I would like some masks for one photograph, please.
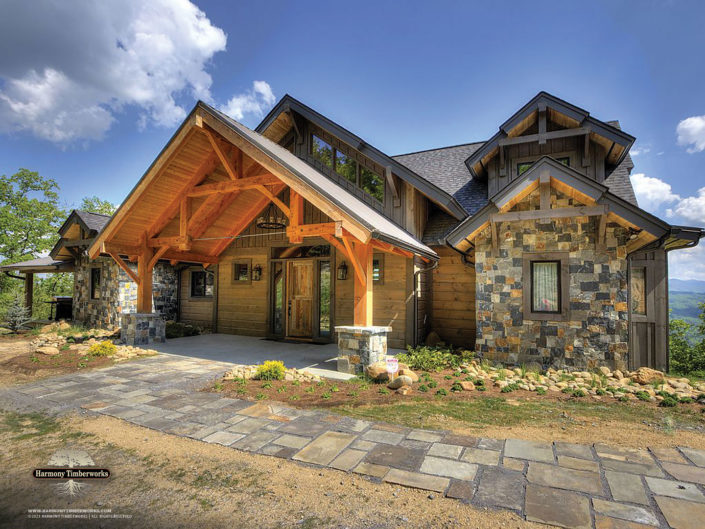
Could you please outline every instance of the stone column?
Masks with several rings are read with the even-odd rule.
[[[338,343],[339,355],[337,359],[337,371],[355,374],[361,374],[366,366],[386,359],[387,349],[387,335],[393,328],[385,326],[336,326],[335,330],[338,335]]]
[[[160,343],[165,342],[165,323],[160,314],[151,313],[147,314],[143,313],[123,313],[121,323],[121,340],[127,345],[136,346],[147,345],[151,343]]]

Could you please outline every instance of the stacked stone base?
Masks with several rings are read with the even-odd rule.
[[[357,374],[363,373],[365,367],[386,359],[387,349],[387,335],[393,328],[382,326],[338,326],[334,328],[338,335],[338,346],[339,354],[337,360],[337,370],[344,373]]]
[[[160,343],[165,342],[165,322],[159,314],[127,313],[122,313],[121,340],[127,345],[133,346],[146,345],[152,343]]]

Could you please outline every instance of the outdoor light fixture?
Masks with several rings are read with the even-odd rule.
[[[262,267],[258,264],[253,267],[252,274],[252,279],[253,281],[257,281],[261,280],[262,271]]]
[[[257,220],[256,227],[271,230],[284,228],[286,225],[286,217],[276,209],[274,203],[271,201],[264,215],[260,216]]]
[[[346,280],[347,278],[347,272],[348,268],[344,260],[339,266],[337,269],[337,279],[340,280]]]
[[[641,229],[637,229],[630,227],[629,230],[629,239],[632,240],[636,239],[640,234],[643,230]]]

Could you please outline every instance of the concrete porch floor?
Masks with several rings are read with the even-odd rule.
[[[260,364],[267,360],[278,360],[283,362],[287,368],[306,369],[315,374],[328,378],[347,379],[354,376],[338,372],[336,360],[338,353],[337,344],[313,344],[305,342],[284,342],[269,340],[258,337],[224,334],[205,334],[197,336],[170,339],[165,343],[152,343],[149,347],[160,352],[179,356],[245,365],[253,365]],[[402,351],[389,349],[389,354],[392,355]]]

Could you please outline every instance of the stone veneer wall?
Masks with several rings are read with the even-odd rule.
[[[626,247],[628,231],[615,223],[608,223],[606,233],[606,249],[597,251],[596,246],[599,217],[575,217],[538,221],[502,222],[499,226],[499,250],[497,258],[492,255],[491,230],[487,229],[476,238],[476,308],[477,328],[476,349],[486,357],[508,363],[525,363],[536,362],[542,366],[588,368],[603,365],[612,368],[625,368],[628,353],[627,272]],[[537,321],[523,318],[523,287],[529,288],[529,278],[522,277],[523,253],[528,252],[557,252],[569,252],[570,284],[569,290],[570,306],[567,321]],[[538,209],[539,195],[537,190],[514,207],[514,211]],[[552,189],[552,207],[579,206],[574,200]]]
[[[121,326],[121,313],[136,313],[137,286],[117,264],[110,257],[100,257],[92,261],[83,254],[75,264],[73,303],[73,319],[92,327],[112,328]],[[160,313],[165,320],[177,320],[177,297],[178,275],[171,265],[159,262],[155,267],[153,274],[153,302],[154,312]],[[90,269],[95,266],[101,267],[101,283],[99,299],[94,300],[90,299]],[[136,264],[129,264],[136,272]]]

